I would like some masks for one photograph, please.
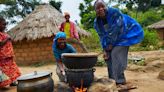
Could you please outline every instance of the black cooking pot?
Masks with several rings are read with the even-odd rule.
[[[52,77],[51,79],[52,73],[50,72],[35,72],[33,73],[20,76],[17,80],[18,80],[17,91],[18,92],[53,92],[54,90],[54,83]]]
[[[63,53],[62,56],[62,60],[65,66],[69,69],[86,69],[94,67],[97,61],[97,58],[98,54],[96,53]]]
[[[81,86],[85,87],[89,87],[93,81],[94,79],[94,75],[95,69],[91,69],[93,68],[89,69],[66,69],[65,72],[66,70],[66,75],[67,81],[69,84],[71,86],[80,88]]]

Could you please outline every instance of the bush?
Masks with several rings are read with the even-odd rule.
[[[149,48],[153,50],[154,49],[158,49],[159,48],[158,44],[160,40],[159,39],[158,35],[157,35],[156,31],[152,30],[145,29],[144,32],[144,39],[141,43],[140,45],[143,47]]]
[[[146,64],[145,59],[143,58],[140,60],[132,60],[128,59],[128,63],[131,64],[139,65],[140,66],[145,66]]]
[[[98,60],[95,66],[106,66],[106,63],[103,58],[98,58]]]
[[[101,50],[101,47],[99,37],[95,30],[94,29],[90,29],[88,30],[91,34],[91,36],[87,37],[82,37],[81,39],[86,46],[89,51],[96,51],[94,50],[99,51]]]

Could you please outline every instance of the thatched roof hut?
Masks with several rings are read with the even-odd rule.
[[[148,28],[152,29],[156,29],[159,36],[163,41],[164,39],[164,20],[162,20],[158,22],[148,26]]]
[[[59,28],[58,28],[63,21],[65,20],[63,16],[60,12],[50,5],[40,5],[30,14],[22,21],[15,27],[10,30],[9,30],[8,34],[9,33],[14,41],[20,41],[26,38],[28,40],[34,40],[39,39],[45,37],[50,37],[54,35],[55,33],[59,31]],[[77,26],[77,30],[80,35],[82,35],[86,36],[90,35],[89,33],[81,29]]]
[[[22,21],[15,27],[10,30],[8,32],[12,39],[14,40],[13,45],[17,64],[24,65],[28,65],[40,62],[54,61],[54,58],[52,50],[52,46],[54,35],[55,33],[59,31],[59,28],[58,28],[63,21],[64,21],[64,18],[62,14],[53,7],[49,5],[40,5],[30,14]],[[88,36],[91,35],[87,32],[81,29],[77,26],[77,30],[80,35],[83,36]],[[80,48],[76,44],[72,44],[77,50],[78,51],[83,50]]]
[[[164,28],[164,20],[162,20],[158,22],[148,26],[148,28],[157,29],[159,29]]]

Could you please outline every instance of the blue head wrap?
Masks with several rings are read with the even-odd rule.
[[[55,37],[54,40],[57,40],[59,38],[66,38],[66,34],[63,32],[58,32]]]
[[[66,38],[66,34],[63,32],[58,32],[55,37],[54,40],[54,42],[57,46],[57,39],[60,38]]]

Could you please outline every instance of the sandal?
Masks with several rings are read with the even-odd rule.
[[[119,91],[123,91],[127,90],[136,89],[138,87],[136,86],[131,84],[127,84],[123,85],[122,84],[118,84],[117,87],[117,88]]]

